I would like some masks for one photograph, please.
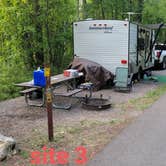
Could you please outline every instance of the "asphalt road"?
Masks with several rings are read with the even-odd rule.
[[[134,122],[121,132],[110,144],[106,146],[104,150],[97,155],[93,160],[89,162],[88,166],[166,166],[166,106],[166,94],[156,102],[146,111]]]

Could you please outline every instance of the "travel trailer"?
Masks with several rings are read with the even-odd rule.
[[[155,38],[154,35],[155,35],[153,30],[145,26],[127,21],[113,20],[86,20],[73,23],[74,42],[74,55],[83,58],[93,61],[98,63],[116,75],[117,68],[125,69],[127,72],[127,78],[135,76],[140,80],[145,71],[151,69],[154,65],[154,50],[152,44]]]

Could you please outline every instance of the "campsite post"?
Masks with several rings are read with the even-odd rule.
[[[50,59],[50,50],[48,42],[49,40],[49,32],[48,15],[48,0],[46,0],[44,5],[45,5],[44,11],[45,15],[45,21],[43,23],[43,29],[42,27],[43,35],[43,41],[44,59],[45,66],[44,70],[44,74],[46,78],[46,81],[45,94],[44,94],[46,98],[45,99],[46,109],[47,113],[48,125],[48,137],[49,141],[53,141],[53,123],[52,106],[52,99],[51,82],[51,76]]]
[[[47,64],[46,63],[44,71],[46,79],[46,89],[45,93],[46,91],[45,97],[46,95],[46,108],[48,120],[48,135],[49,141],[53,141],[53,123],[52,108],[52,99],[51,84],[51,75],[50,66]]]

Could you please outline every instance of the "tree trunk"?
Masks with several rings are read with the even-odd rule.
[[[103,19],[105,19],[105,14],[103,4],[103,0],[100,1],[101,5],[100,3],[101,9],[102,20]]]
[[[87,14],[86,8],[87,2],[86,0],[82,0],[82,9],[83,19],[87,19],[88,15]]]

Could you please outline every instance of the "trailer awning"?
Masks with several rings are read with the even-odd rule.
[[[154,29],[158,29],[161,24],[161,23],[157,24],[147,24],[146,26],[150,28],[156,30]],[[166,23],[160,28],[162,29],[166,29]]]

